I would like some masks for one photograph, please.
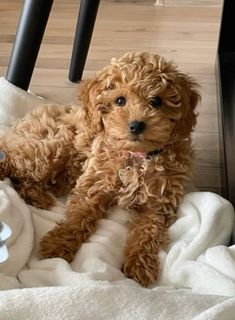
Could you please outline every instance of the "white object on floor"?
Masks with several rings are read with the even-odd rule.
[[[6,222],[12,230],[12,235],[9,241],[9,259],[0,265],[0,288],[5,291],[0,291],[0,317],[5,320],[22,319],[86,319],[167,319],[182,320],[187,319],[202,320],[217,319],[232,320],[235,312],[235,246],[225,247],[229,242],[234,224],[234,209],[228,201],[217,195],[209,192],[193,192],[186,194],[179,209],[177,221],[170,228],[171,243],[160,255],[163,270],[160,280],[150,289],[144,289],[134,281],[126,278],[120,271],[122,260],[123,248],[128,231],[128,212],[116,207],[107,220],[101,220],[97,231],[88,242],[83,244],[71,265],[60,258],[40,260],[38,256],[38,241],[58,220],[63,219],[64,206],[60,202],[51,212],[34,208],[25,204],[11,187],[6,179],[0,183],[0,219]],[[13,91],[7,93],[14,104],[18,89],[0,79],[0,87],[3,81],[5,89],[0,88],[0,117],[6,120],[7,127],[12,120],[24,116],[18,113],[18,109],[11,106],[8,100],[8,108],[1,101],[4,90]],[[22,101],[33,99],[36,107],[35,97],[19,90]],[[30,103],[26,104],[25,112],[30,109]],[[23,287],[32,289],[9,290]],[[38,105],[44,100],[38,99]]]
[[[0,263],[1,263],[7,260],[9,256],[7,247],[6,242],[6,241],[11,235],[11,230],[7,224],[2,221],[0,221]]]
[[[156,0],[154,5],[157,6],[163,6],[164,4],[164,0]]]

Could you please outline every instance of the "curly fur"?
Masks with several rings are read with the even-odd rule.
[[[123,267],[123,272],[129,277],[146,286],[156,280],[160,272],[158,253],[169,241],[168,228],[175,219],[178,206],[191,175],[191,166],[193,154],[191,143],[191,132],[196,123],[195,108],[199,99],[196,81],[177,70],[174,64],[157,55],[139,52],[126,54],[118,59],[112,59],[111,64],[96,74],[94,78],[83,83],[80,90],[80,107],[60,107],[52,105],[41,107],[30,113],[21,121],[12,127],[0,140],[0,149],[6,152],[6,160],[0,164],[1,168],[0,174],[1,178],[8,176],[19,193],[26,201],[38,207],[49,208],[55,203],[52,194],[57,196],[71,190],[66,207],[66,220],[61,222],[42,239],[40,252],[43,257],[60,257],[70,261],[83,242],[87,240],[96,230],[98,220],[107,216],[111,208],[117,205],[128,210],[132,214],[131,227],[125,249]],[[130,132],[127,125],[132,121],[140,121],[145,123],[145,130],[137,135]],[[151,107],[151,102],[154,97],[161,97],[162,104],[157,108]],[[125,97],[126,101],[124,106],[118,106],[115,100],[119,97]],[[154,150],[160,151],[153,155]]]

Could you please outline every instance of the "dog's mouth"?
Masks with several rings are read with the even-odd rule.
[[[144,139],[143,135],[129,135],[127,139],[131,141],[138,142],[143,142],[144,140]]]
[[[127,139],[125,139],[135,143],[144,144],[154,144],[154,145],[158,144],[158,141],[155,139],[150,139],[143,136],[145,135],[142,134],[138,135],[128,135]]]
[[[159,150],[163,148],[163,145],[157,141],[152,139],[147,139],[142,135],[128,135],[124,137],[115,138],[115,139],[118,143],[118,149],[127,150],[134,153],[143,153],[147,154],[152,152],[154,150]]]

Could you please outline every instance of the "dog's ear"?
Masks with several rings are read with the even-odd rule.
[[[99,98],[100,95],[105,88],[105,85],[103,81],[101,81],[97,76],[93,78],[93,79],[85,81],[80,84],[79,93],[79,99],[81,103],[82,111],[81,109],[83,122],[85,123],[83,124],[87,126],[87,130],[89,130],[94,134],[95,134],[102,131],[103,129],[102,117],[101,116]]]
[[[181,98],[181,104],[182,112],[180,120],[177,121],[175,129],[176,130],[176,134],[180,136],[180,138],[185,138],[189,136],[196,124],[196,119],[197,115],[196,111],[196,107],[201,98],[198,89],[199,86],[194,79],[182,73],[179,73],[178,78],[179,87]]]

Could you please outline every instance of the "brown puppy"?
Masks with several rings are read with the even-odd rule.
[[[169,241],[167,229],[175,219],[177,209],[187,183],[191,175],[192,150],[191,143],[191,132],[196,123],[195,108],[199,99],[196,83],[188,76],[178,71],[172,63],[166,61],[160,56],[148,53],[128,53],[119,59],[115,59],[92,79],[82,85],[80,97],[82,107],[72,108],[49,106],[37,109],[9,131],[0,141],[0,148],[6,153],[6,159],[1,164],[1,177],[10,176],[20,194],[29,202],[40,207],[50,207],[53,203],[51,192],[57,195],[73,188],[68,200],[66,208],[67,219],[60,223],[42,239],[40,252],[43,257],[61,257],[70,262],[83,242],[87,240],[96,230],[98,220],[107,216],[110,209],[117,205],[128,210],[132,216],[132,225],[126,245],[123,271],[129,277],[146,286],[156,280],[159,273],[159,262],[158,253]]]

